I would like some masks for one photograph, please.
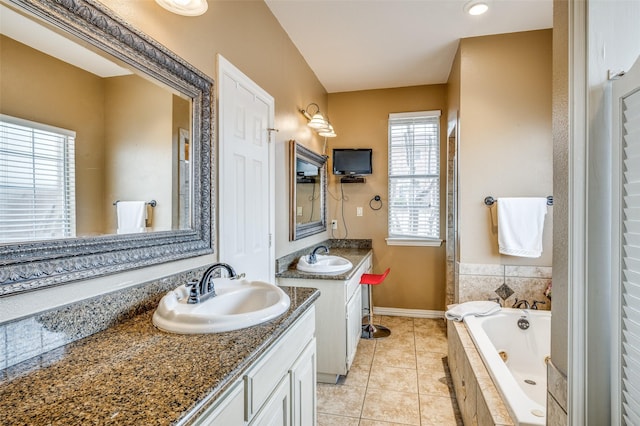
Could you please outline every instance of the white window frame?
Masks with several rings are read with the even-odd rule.
[[[431,111],[423,111],[403,113],[390,113],[388,129],[389,133],[388,138],[389,147],[388,154],[389,179],[388,226],[388,231],[389,235],[386,239],[387,245],[408,246],[425,246],[438,247],[442,245],[441,232],[441,222],[442,218],[441,201],[441,166],[440,162],[441,152],[441,126],[440,122],[441,110],[433,110]],[[438,211],[437,236],[425,236],[395,235],[391,234],[392,224],[391,225],[393,204],[391,183],[393,179],[412,177],[412,176],[423,178],[425,177],[437,179],[437,189]],[[437,150],[437,172],[426,175],[413,174],[409,175],[392,175],[392,126],[394,120],[410,119],[425,118],[431,119],[436,118],[437,124],[437,142],[435,146]]]
[[[20,186],[25,189],[30,188],[33,192],[32,198],[22,200],[31,202],[31,226],[25,225],[22,230],[24,237],[12,238],[4,234],[4,228],[0,229],[0,242],[13,242],[76,237],[75,169],[75,142],[76,132],[44,124],[6,115],[0,113],[0,133],[8,132],[11,127],[24,129],[24,135],[31,133],[31,152],[11,148],[11,140],[9,136],[2,136],[10,143],[4,146],[0,140],[0,175],[6,173],[6,168],[11,160],[3,159],[2,149],[9,156],[31,160],[31,165],[24,169],[33,175]],[[46,228],[53,230],[52,235],[35,225],[42,226],[44,222],[38,222],[36,218],[40,213],[38,207],[42,206],[42,198],[38,199],[37,190],[43,188],[42,174],[38,175],[38,170],[45,170],[41,164],[46,164],[45,181],[53,177],[52,181],[59,180],[59,185],[50,187],[57,191],[60,202],[54,203],[61,212],[61,218],[53,219],[49,216],[45,221],[50,219],[52,223],[56,223],[56,227]],[[43,144],[37,146],[41,153],[35,156],[36,142],[39,137],[41,141],[52,136],[56,142],[61,142],[55,147],[59,152],[52,151]],[[11,195],[6,194],[8,198],[3,198],[0,191],[0,202],[9,202]],[[10,185],[11,178],[7,173],[5,184]],[[54,155],[43,153],[43,149],[48,150]],[[14,147],[19,147],[13,139]],[[38,158],[42,162],[36,165]],[[18,213],[24,207],[18,207]],[[54,163],[56,168],[51,168]],[[26,173],[24,177],[30,176]]]

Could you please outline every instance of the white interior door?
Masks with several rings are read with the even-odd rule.
[[[238,273],[246,273],[248,279],[274,282],[275,254],[272,238],[274,227],[274,194],[273,145],[270,141],[274,118],[274,99],[222,56],[218,55],[219,121],[218,191],[219,195],[218,235],[219,260],[233,266]]]

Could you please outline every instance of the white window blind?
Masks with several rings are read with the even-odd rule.
[[[619,303],[620,321],[620,345],[618,354],[620,371],[619,383],[621,390],[620,401],[621,405],[620,409],[622,425],[640,425],[640,90],[631,95],[622,99],[622,137],[623,143],[622,160],[622,218],[621,283]]]
[[[421,112],[389,114],[389,219],[388,228],[389,236],[387,240],[391,245],[394,240],[435,240],[440,238],[440,127],[439,123],[440,111],[425,111]]]
[[[71,237],[75,237],[75,171],[74,148],[75,132],[57,128],[0,114],[0,242],[49,239]]]

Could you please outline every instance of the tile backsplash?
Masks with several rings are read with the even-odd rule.
[[[481,264],[459,263],[457,267],[458,275],[458,295],[460,303],[475,300],[487,300],[499,297],[502,306],[511,307],[518,300],[524,299],[531,303],[536,300],[545,304],[539,304],[539,309],[550,310],[551,301],[543,294],[552,278],[552,268],[543,266],[523,266],[492,264]]]
[[[160,279],[143,283],[139,285],[99,296],[15,321],[0,324],[0,369],[4,369],[105,329],[125,319],[130,318],[142,312],[155,308],[164,294],[193,278],[200,277],[206,267],[201,267]]]

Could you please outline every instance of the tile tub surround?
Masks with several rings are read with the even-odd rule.
[[[567,377],[555,367],[552,360],[547,363],[547,381],[548,385],[547,402],[547,422],[548,426],[565,426],[568,424],[567,409]]]
[[[100,332],[4,370],[0,382],[0,411],[8,424],[100,424],[113,423],[139,425],[166,425],[178,422],[189,424],[232,384],[241,377],[246,369],[286,331],[288,327],[308,309],[319,295],[316,289],[282,287],[291,297],[291,306],[287,313],[267,323],[246,329],[217,334],[185,335],[170,334],[157,330],[151,323],[152,309]]]
[[[195,278],[201,278],[206,266],[177,274],[85,300],[19,320],[0,324],[0,370],[8,367],[103,330],[122,321],[133,317],[157,306],[162,296],[167,292]]]
[[[464,323],[452,321],[447,321],[448,351],[448,361],[458,405],[465,425],[490,425],[513,426],[514,423],[497,389],[486,368]]]
[[[320,245],[326,245],[330,250],[330,254],[347,257],[342,254],[343,253],[349,256],[349,253],[359,253],[358,249],[367,250],[372,250],[372,239],[329,239],[324,241],[286,255],[281,257],[276,260],[276,277],[288,270],[295,270],[295,267],[299,258],[304,255],[308,255],[314,248]],[[306,278],[310,278],[309,274],[307,274]]]
[[[458,293],[459,303],[475,300],[486,300],[499,297],[503,306],[510,307],[515,303],[516,299],[523,299],[531,302],[535,300],[546,302],[538,307],[542,310],[551,310],[551,301],[543,294],[552,277],[552,268],[539,266],[523,266],[492,264],[480,264],[458,263]]]

